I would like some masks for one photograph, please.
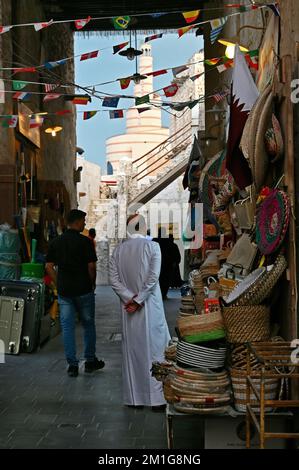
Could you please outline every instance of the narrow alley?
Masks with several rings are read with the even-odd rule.
[[[49,449],[167,449],[165,413],[154,413],[149,409],[135,410],[122,406],[121,380],[121,341],[118,300],[110,287],[98,287],[96,305],[97,343],[98,357],[105,360],[106,365],[103,370],[88,375],[83,372],[84,362],[80,364],[79,377],[70,379],[67,375],[62,343],[60,334],[51,340],[33,354],[5,355],[6,363],[0,366],[0,380],[5,386],[0,389],[0,449]],[[190,420],[180,421],[180,427],[176,432],[177,448],[197,448],[200,437],[195,438],[193,433],[200,425],[192,420],[194,425],[188,435]],[[169,300],[165,301],[165,309],[172,336],[175,334],[174,325],[179,302],[179,291],[171,291]],[[78,350],[81,355],[83,340],[79,323],[77,329],[77,340]]]

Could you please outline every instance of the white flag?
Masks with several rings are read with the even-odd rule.
[[[38,31],[49,26],[53,23],[54,20],[52,19],[48,22],[36,23],[33,25],[36,32],[37,31]]]

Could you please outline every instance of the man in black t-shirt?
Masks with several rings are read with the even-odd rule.
[[[84,231],[86,212],[75,209],[70,211],[67,218],[68,228],[64,234],[53,240],[49,247],[46,268],[47,272],[57,286],[59,308],[60,306],[60,318],[63,336],[66,359],[69,365],[67,374],[72,377],[78,377],[78,366],[79,362],[76,356],[75,325],[76,312],[78,312],[84,329],[84,342],[85,372],[91,372],[103,368],[105,364],[102,360],[98,360],[95,355],[96,349],[95,310],[95,296],[94,292],[96,280],[96,264],[97,258],[90,240],[79,232]]]

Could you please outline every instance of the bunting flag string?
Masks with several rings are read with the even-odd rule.
[[[45,28],[51,25],[52,23],[53,25],[54,20],[52,19],[48,22],[37,23],[33,24],[35,31],[40,31],[40,30]]]
[[[93,117],[97,114],[97,111],[85,111],[83,114],[83,120],[87,120],[92,118]]]
[[[182,14],[187,24],[192,23],[198,18],[198,17],[200,13],[200,10],[193,10],[195,11],[182,12]]]
[[[129,25],[132,19],[130,16],[107,16],[95,17],[87,16],[87,19],[75,19],[55,20],[51,19],[50,21],[25,23],[9,25],[0,25],[0,34],[5,33],[16,27],[22,27],[33,26],[36,31],[38,31],[53,24],[74,23],[76,29],[80,30],[84,27],[91,21],[107,20],[110,19],[117,30],[125,30]],[[205,8],[202,10],[196,10],[187,12],[179,10],[157,13],[152,12],[144,13],[137,13],[132,16],[134,18],[150,16],[154,18],[158,18],[164,15],[182,14],[184,17],[186,22],[190,23],[196,20],[200,14],[201,11],[207,12],[224,10],[222,8],[235,9],[239,11],[233,14],[238,14],[252,10],[256,10],[262,8],[271,8],[275,15],[279,15],[279,6],[277,2],[271,2],[258,5],[251,3],[246,5],[230,3],[224,5],[220,7]],[[210,22],[212,20],[208,20],[202,23]]]
[[[163,33],[159,33],[161,34],[156,34],[151,36],[145,37],[144,41],[145,43],[153,40],[158,39],[163,37]]]
[[[129,44],[128,40],[127,42],[125,42],[115,46],[113,46],[113,54],[116,54],[117,53],[122,49]]]
[[[85,25],[86,27],[86,23],[87,25],[91,19],[91,16],[89,16],[85,19],[76,20],[74,21],[75,25],[75,26],[77,30],[81,30]]]
[[[217,38],[221,32],[227,20],[227,17],[225,17],[216,19],[210,21],[211,27],[210,38],[211,44],[214,44]]]
[[[2,123],[2,127],[5,128],[15,128],[18,122],[18,115],[11,115],[9,116],[5,116],[5,118]]]
[[[109,111],[109,113],[110,119],[123,118],[124,116],[123,110],[113,110]]]

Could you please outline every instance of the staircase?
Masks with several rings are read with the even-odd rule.
[[[188,124],[182,128],[163,142],[146,154],[132,162],[133,168],[133,173],[131,179],[131,184],[135,188],[129,192],[129,205],[141,204],[145,204],[181,175],[184,173],[188,163],[192,145],[192,132],[190,124]],[[156,173],[153,175],[150,173]]]

